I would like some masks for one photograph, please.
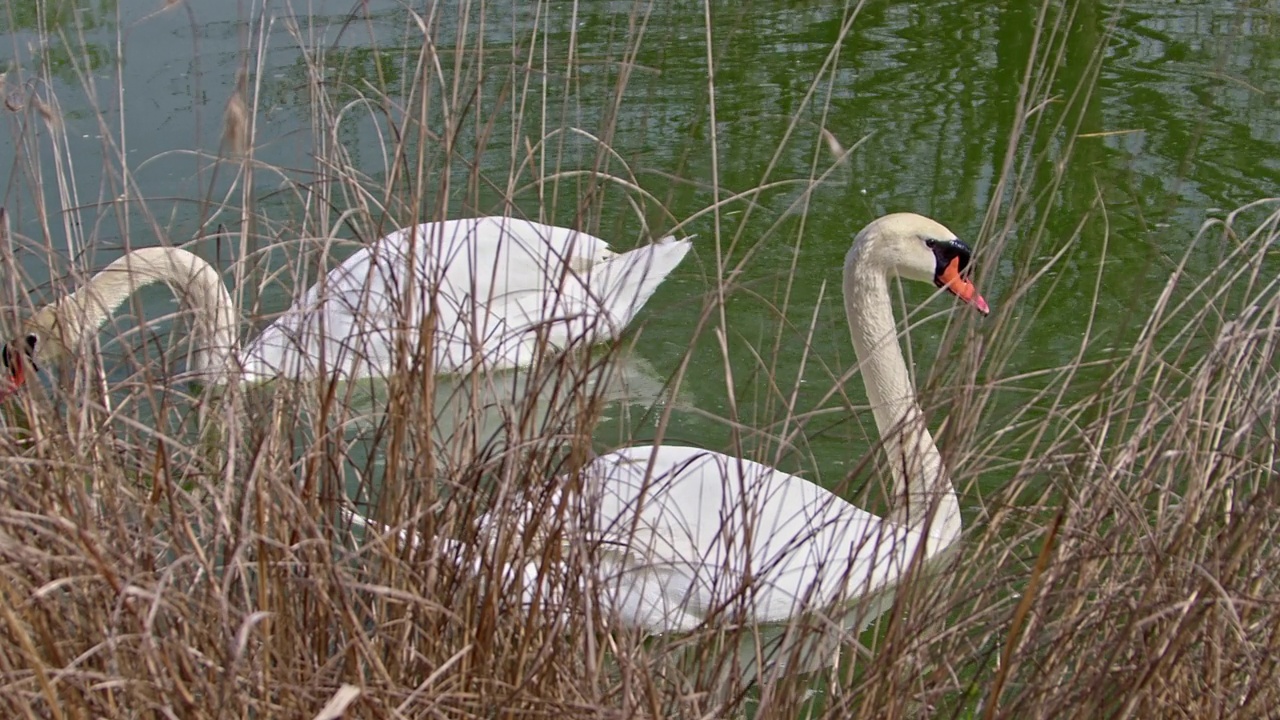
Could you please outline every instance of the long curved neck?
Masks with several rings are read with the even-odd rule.
[[[929,537],[944,547],[959,537],[961,525],[958,502],[948,474],[919,406],[897,338],[896,324],[892,313],[888,271],[867,259],[866,244],[856,244],[847,257],[844,272],[844,298],[853,344],[875,420],[892,473],[895,509],[889,518],[913,528],[927,525]],[[940,546],[931,545],[930,553]]]
[[[213,380],[222,379],[231,368],[236,346],[237,322],[235,306],[219,274],[203,259],[182,249],[165,247],[151,247],[134,250],[112,262],[77,291],[52,304],[47,311],[53,315],[53,325],[63,333],[65,344],[78,343],[99,330],[119,307],[140,288],[156,282],[163,282],[171,288],[186,310],[192,313],[193,348],[187,370]]]

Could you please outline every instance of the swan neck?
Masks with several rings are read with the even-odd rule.
[[[156,282],[162,282],[169,286],[191,318],[193,338],[192,353],[188,360],[188,370],[209,379],[215,379],[229,370],[236,347],[237,322],[234,304],[218,273],[205,261],[192,253],[176,248],[154,247],[134,250],[112,262],[78,290],[52,306],[64,345],[82,342],[96,334],[118,308],[141,288]]]
[[[844,296],[853,345],[870,404],[892,475],[893,508],[890,518],[914,528],[927,524],[929,536],[938,543],[930,543],[930,552],[950,544],[961,532],[958,503],[951,482],[918,403],[898,339],[889,290],[890,272],[865,258],[865,246],[855,244],[846,261],[844,276]]]

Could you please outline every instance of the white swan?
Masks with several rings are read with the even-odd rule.
[[[615,338],[692,247],[690,241],[670,238],[618,255],[603,240],[578,231],[500,216],[428,223],[399,230],[356,252],[304,293],[240,353],[236,343],[238,316],[232,300],[218,273],[201,258],[181,249],[161,247],[137,249],[109,264],[75,292],[37,311],[27,322],[18,347],[35,366],[58,361],[99,330],[115,310],[140,287],[155,282],[167,283],[192,313],[194,350],[187,370],[208,380],[257,382],[276,378],[303,379],[332,376],[349,379],[393,373],[398,342],[411,354],[427,336],[436,374],[503,369],[531,364],[541,349],[559,350]],[[26,377],[15,348],[6,348],[2,358],[14,386]]]
[[[987,315],[988,305],[964,274],[971,250],[943,225],[916,214],[892,214],[873,221],[856,236],[844,265],[844,296],[852,340],[893,477],[895,515],[885,518],[854,506],[808,480],[745,459],[695,448],[669,445],[630,447],[599,456],[581,471],[582,499],[557,512],[545,505],[517,510],[515,528],[483,518],[481,536],[490,542],[500,532],[511,538],[530,537],[524,526],[548,514],[564,518],[564,565],[551,571],[535,562],[505,569],[506,581],[520,580],[524,601],[558,599],[571,552],[589,571],[607,618],[656,634],[697,629],[717,622],[782,623],[810,610],[837,607],[849,613],[842,623],[860,630],[882,612],[893,599],[889,591],[913,563],[934,557],[957,541],[962,525],[957,497],[914,394],[896,332],[888,286],[893,276],[935,283]],[[466,552],[456,541],[445,540],[439,550],[447,555]]]

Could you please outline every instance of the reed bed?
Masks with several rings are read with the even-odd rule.
[[[580,588],[593,556],[571,534],[576,472],[597,450],[626,443],[636,427],[662,441],[680,404],[692,350],[653,384],[626,373],[645,326],[611,348],[574,348],[516,373],[433,378],[428,357],[404,355],[402,372],[382,383],[278,383],[216,392],[171,381],[183,354],[181,317],[139,320],[135,306],[72,366],[41,369],[46,378],[0,411],[0,706],[8,717],[624,718],[961,717],[1269,717],[1280,704],[1277,513],[1280,298],[1273,250],[1280,239],[1280,201],[1263,199],[1206,226],[1171,264],[1167,288],[1122,346],[1086,321],[1073,364],[1019,375],[1005,371],[1035,313],[1007,309],[1034,303],[1046,269],[1070,254],[1073,238],[1052,238],[1032,220],[1051,206],[1072,146],[1026,140],[1074,133],[1074,111],[1089,100],[1086,85],[1054,111],[1020,115],[980,247],[978,279],[1008,253],[1017,269],[992,320],[949,322],[934,371],[922,374],[920,392],[963,498],[966,538],[940,565],[896,589],[893,608],[862,636],[845,635],[839,668],[749,677],[735,658],[746,627],[716,627],[676,637],[649,637],[612,625]],[[247,316],[257,318],[273,283],[310,283],[340,237],[367,243],[395,227],[448,216],[454,194],[472,211],[564,218],[601,236],[606,198],[621,197],[653,238],[682,223],[610,147],[616,114],[589,128],[562,126],[556,78],[582,61],[535,52],[499,59],[459,31],[442,44],[441,17],[406,10],[422,34],[414,47],[375,48],[376,59],[410,69],[395,88],[332,84],[328,45],[313,43],[305,18],[292,18],[310,111],[313,165],[303,174],[260,159],[262,17],[246,22],[242,79],[225,106],[221,151],[200,158],[224,183],[197,200],[192,243],[222,258]],[[49,258],[55,293],[73,287],[94,265],[78,251],[95,245],[49,77],[10,78],[10,123],[24,153],[15,181],[37,191],[38,234],[9,229],[5,292],[16,316],[31,311],[33,279],[23,277],[14,252]],[[724,308],[732,298],[761,291],[740,281],[765,239],[792,229],[754,203],[780,186],[793,189],[801,216],[814,191],[841,175],[856,146],[819,132],[808,178],[765,178],[752,193],[727,193],[717,177],[676,179],[711,192],[715,235],[700,240],[693,277],[703,286],[695,335],[723,348],[725,373],[733,373]],[[802,443],[808,427],[866,411],[835,389],[820,412],[800,409],[775,355],[754,357],[774,414],[766,424],[747,409],[722,418],[735,453],[772,463]],[[136,244],[183,243],[133,190],[132,167],[116,132],[104,132],[109,181],[125,200],[100,206]],[[1041,107],[1060,66],[1069,14],[1047,4],[1020,106]],[[867,480],[883,462],[872,443],[838,490],[876,506],[891,503]],[[480,169],[499,112],[512,114],[507,176]],[[350,154],[343,132],[353,119],[384,134],[376,168]],[[504,566],[538,563],[540,586],[562,588],[527,607]],[[791,127],[822,117],[830,76],[819,73]],[[775,341],[825,332],[816,315],[807,327],[779,322]],[[594,149],[588,163],[566,160],[562,142],[571,135]],[[625,66],[644,41],[642,6],[620,58]],[[836,389],[857,370],[815,356]],[[822,608],[782,632],[825,633]],[[1216,268],[1198,272],[1187,260],[1207,248],[1221,248]],[[528,502],[540,520],[526,533],[508,530]],[[626,412],[623,435],[606,441],[592,432]],[[786,318],[792,279],[785,276],[771,301]],[[1095,208],[1079,231],[1096,232],[1105,208]],[[623,103],[629,70],[621,70],[615,103]],[[1008,478],[995,491],[978,477]],[[904,336],[928,318],[913,313]],[[841,43],[858,20],[850,10]]]

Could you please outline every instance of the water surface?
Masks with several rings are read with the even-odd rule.
[[[468,107],[455,142],[475,170],[455,162],[448,196],[437,175],[419,189],[422,207],[397,206],[378,221],[387,230],[439,205],[451,215],[502,212],[507,179],[530,147],[556,128],[576,128],[604,139],[626,164],[610,160],[607,172],[630,175],[649,195],[597,187],[576,176],[515,197],[521,213],[582,227],[626,248],[731,196],[774,181],[791,183],[692,219],[680,232],[698,234],[696,254],[654,297],[636,353],[660,377],[673,372],[691,343],[697,343],[669,438],[724,449],[732,443],[731,425],[714,419],[735,415],[745,426],[778,433],[794,390],[797,411],[828,407],[795,438],[799,452],[782,461],[828,483],[840,478],[869,450],[875,433],[857,380],[846,383],[847,399],[822,400],[853,361],[839,299],[840,267],[854,232],[879,213],[908,210],[933,216],[976,245],[979,286],[997,312],[1023,317],[1014,348],[984,370],[990,381],[1074,362],[1091,312],[1098,334],[1088,354],[1120,353],[1203,222],[1280,187],[1280,12],[1266,2],[1082,3],[1041,12],[1025,2],[866,3],[836,53],[847,9],[802,3],[711,3],[713,80],[710,84],[703,6],[691,2],[659,3],[639,23],[633,3],[486,3],[487,15],[460,18],[453,2],[429,6],[441,77],[458,82]],[[33,243],[15,246],[5,286],[13,304],[52,297],[51,276],[103,265],[127,246],[184,242],[223,221],[235,226],[246,201],[262,220],[254,229],[264,248],[289,235],[308,211],[297,190],[321,179],[310,77],[324,77],[327,104],[350,107],[331,135],[375,188],[389,177],[387,127],[359,99],[381,95],[393,107],[411,97],[423,32],[399,2],[201,3],[160,10],[163,4],[103,2],[51,14],[46,28],[17,2],[3,22],[9,102],[0,144],[9,160],[3,202],[17,231]],[[911,358],[921,383],[947,362],[934,359],[947,322],[976,323],[978,336],[995,326],[935,298],[911,334]],[[222,142],[222,113],[241,76],[256,122],[253,182],[248,188]],[[693,337],[718,275],[717,247],[729,266],[747,258],[723,316],[735,403],[726,387],[726,362],[712,332]],[[579,136],[552,135],[540,173],[601,167],[598,146]],[[1060,59],[1035,108],[1018,103],[1030,60]],[[1005,302],[1023,270],[1036,268],[1068,243],[1067,255],[1013,303]],[[249,324],[289,303],[286,282],[258,297]],[[984,433],[1026,397],[1010,391],[985,408]],[[224,269],[237,260],[233,244],[204,241],[196,249]],[[1011,205],[1021,189],[1034,199],[1017,210],[1007,244],[991,240]],[[67,144],[54,151],[36,97],[64,123]],[[1219,262],[1223,248],[1198,246],[1188,269],[1205,274]],[[142,314],[169,312],[172,296],[160,290],[143,295]],[[1012,144],[1018,181],[998,185]],[[908,305],[925,301],[929,288],[905,288]],[[619,443],[618,431],[605,428],[601,446]],[[626,432],[642,439],[652,428],[643,424]],[[816,190],[807,180],[832,169]],[[1029,126],[1013,139],[1020,112]]]

